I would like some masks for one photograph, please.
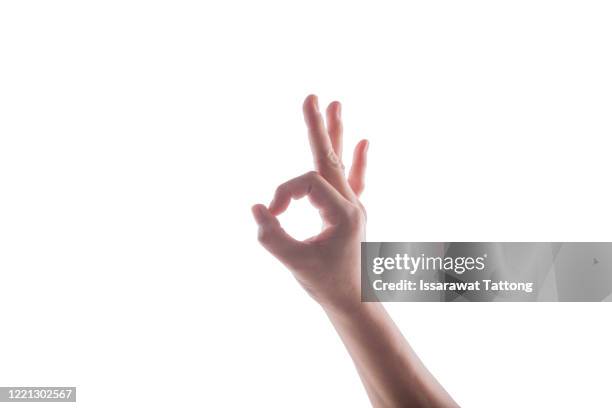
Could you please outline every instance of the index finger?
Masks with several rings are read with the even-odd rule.
[[[311,171],[301,176],[297,177],[282,184],[276,189],[274,197],[269,206],[270,213],[275,216],[285,211],[289,206],[291,199],[297,199],[308,196],[315,207],[320,210],[322,217],[332,224],[336,224],[348,217],[350,210],[349,204],[343,196],[321,176],[316,171]]]

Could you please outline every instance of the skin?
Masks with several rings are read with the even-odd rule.
[[[342,129],[341,106],[339,102],[333,102],[327,107],[324,120],[315,95],[309,95],[304,101],[303,110],[316,172],[312,171],[281,184],[276,190],[270,205],[257,204],[251,209],[259,227],[258,238],[261,244],[288,268],[311,297],[320,304],[340,336],[353,360],[373,406],[380,407],[459,407],[424,366],[407,342],[381,303],[360,302],[360,244],[365,238],[366,212],[359,199],[364,187],[368,140],[362,140],[355,146],[352,166],[346,178],[342,161]],[[323,222],[321,233],[304,241],[297,241],[282,229],[277,217],[289,207],[290,200],[306,196],[319,211]]]

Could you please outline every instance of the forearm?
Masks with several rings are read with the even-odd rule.
[[[355,147],[352,165],[347,178],[342,163],[342,122],[339,102],[331,102],[326,111],[327,121],[323,120],[315,95],[309,95],[304,102],[303,111],[316,170],[285,182],[277,188],[268,208],[260,203],[252,207],[253,214],[259,227],[258,236],[260,243],[290,269],[296,278],[309,294],[323,306],[351,355],[372,402],[377,407],[432,407],[439,408],[458,407],[422,364],[380,303],[360,303],[359,298],[361,244],[365,236],[366,212],[358,197],[363,192],[368,141],[361,140]],[[323,219],[323,229],[319,234],[303,241],[296,240],[283,229],[277,217],[289,207],[291,200],[308,197]]]
[[[378,303],[357,302],[349,307],[337,308],[324,308],[332,323],[339,334],[354,362],[372,403],[376,407],[459,407],[423,365],[382,305]]]

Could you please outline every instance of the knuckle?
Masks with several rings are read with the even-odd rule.
[[[283,194],[286,188],[286,186],[284,182],[283,184],[279,185],[275,190],[275,195],[278,196]]]
[[[341,122],[337,121],[335,122],[331,122],[328,127],[330,133],[337,134],[343,131],[343,126]]]
[[[363,225],[365,221],[364,218],[364,213],[361,207],[355,204],[351,204],[346,208],[346,213],[347,221],[352,225],[358,227]]]
[[[263,229],[259,229],[258,232],[257,237],[258,241],[262,244],[265,244],[266,242],[266,235],[267,235]]]
[[[345,166],[340,159],[336,154],[333,149],[330,148],[324,156],[317,158],[317,166],[323,166],[337,168],[343,170]]]
[[[305,176],[308,181],[312,184],[320,184],[322,180],[322,176],[316,171],[308,171]]]
[[[258,240],[261,244],[265,245],[269,243],[270,243],[272,236],[270,229],[266,228],[260,228],[258,232]]]

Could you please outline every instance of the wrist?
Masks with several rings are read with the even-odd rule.
[[[383,305],[379,302],[362,302],[360,298],[352,301],[338,304],[321,304],[322,308],[331,320],[345,322],[345,323],[370,321],[386,313]]]

